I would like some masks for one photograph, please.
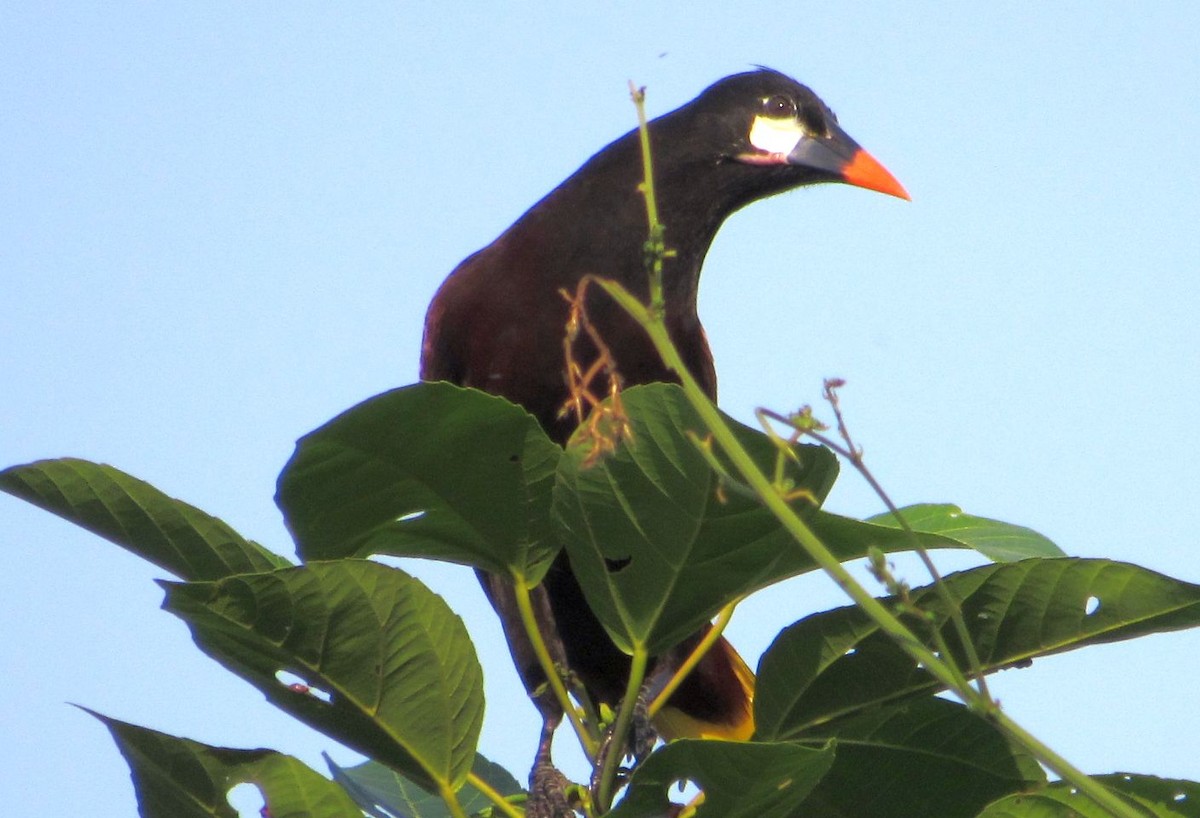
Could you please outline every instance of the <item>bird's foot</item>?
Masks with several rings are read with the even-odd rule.
[[[577,813],[571,806],[567,796],[567,790],[571,783],[553,764],[548,756],[539,755],[530,774],[529,785],[529,794],[525,809],[526,818],[576,818]]]
[[[649,712],[649,706],[654,694],[656,694],[654,679],[649,679],[639,691],[635,704],[631,729],[630,748],[634,758],[634,766],[645,760],[653,749],[658,740],[659,736],[653,725]]]
[[[620,752],[622,756],[629,754],[633,759],[633,764],[629,767],[622,767],[617,771],[616,782],[618,788],[626,783],[634,768],[648,757],[659,737],[652,724],[648,711],[651,689],[644,685],[636,700],[629,734],[622,748],[618,749],[614,739],[612,726],[604,735],[596,757],[592,779],[590,785],[593,797],[597,797],[601,777],[608,755],[613,752]]]

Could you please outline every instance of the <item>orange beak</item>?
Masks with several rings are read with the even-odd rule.
[[[845,182],[852,185],[876,191],[907,200],[912,200],[905,189],[888,170],[866,151],[859,148],[842,171],[842,176]]]
[[[800,139],[789,153],[778,158],[788,164],[805,168],[830,181],[837,181],[910,200],[910,196],[901,184],[873,157],[835,123],[829,122],[827,126],[827,133],[820,135],[807,135]]]

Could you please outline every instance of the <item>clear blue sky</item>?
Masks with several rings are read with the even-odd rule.
[[[836,186],[794,192],[739,212],[719,235],[705,269],[700,306],[718,363],[724,408],[745,420],[759,404],[785,410],[818,399],[822,377],[846,377],[845,409],[874,469],[899,502],[942,501],[1042,530],[1071,554],[1125,559],[1200,583],[1194,520],[1200,477],[1200,169],[1200,6],[1186,2],[1011,4],[704,3],[460,4],[17,3],[0,15],[0,465],[66,454],[112,463],[223,518],[246,535],[291,554],[271,494],[296,438],[366,396],[415,380],[423,310],[444,275],[633,121],[626,80],[647,85],[653,114],[681,105],[718,77],[764,63],[809,83],[839,114],[842,124],[909,187],[912,203]],[[288,719],[194,648],[182,623],[158,610],[157,569],[6,495],[0,498],[0,679],[0,800],[7,814],[135,815],[126,768],[102,726],[65,702],[217,745],[277,747],[319,767],[322,748],[348,763],[354,756]],[[996,678],[1003,705],[1031,729],[1088,771],[1129,770],[1200,779],[1200,633],[1182,633],[1050,659]],[[537,735],[493,618],[467,569],[437,566],[419,572],[466,617],[490,681],[483,750],[523,776]],[[802,578],[748,602],[731,633],[752,662],[783,624],[840,601],[821,578]],[[867,515],[880,505],[848,476],[830,501],[836,511]]]

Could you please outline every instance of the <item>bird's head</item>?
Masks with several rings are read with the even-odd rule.
[[[749,185],[758,173],[750,169],[768,170],[770,192],[816,182],[841,182],[909,199],[907,192],[897,180],[839,126],[836,116],[813,91],[783,74],[766,68],[721,79],[676,114],[688,113],[689,142],[717,155],[722,163],[735,163],[747,169],[741,175]]]

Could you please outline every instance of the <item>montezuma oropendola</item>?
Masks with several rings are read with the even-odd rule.
[[[642,168],[638,134],[633,130],[602,149],[489,245],[463,261],[443,283],[427,312],[420,377],[474,387],[506,397],[526,408],[558,443],[566,443],[578,420],[560,413],[568,397],[563,345],[568,306],[559,291],[573,291],[586,273],[615,279],[643,299],[649,294],[642,247],[646,239],[645,203],[638,189]],[[776,71],[761,69],[721,79],[685,106],[653,120],[649,125],[659,212],[671,256],[663,273],[667,328],[688,366],[714,401],[717,387],[713,359],[697,314],[697,290],[702,262],[718,228],[732,212],[756,200],[803,185],[839,181],[908,199],[902,185],[840,128],[833,113],[810,89]],[[630,659],[616,648],[591,612],[562,552],[540,587],[539,612],[549,642],[557,635],[569,665],[595,701],[615,705],[625,689]],[[747,738],[752,731],[753,675],[728,642],[721,640],[672,697],[655,724],[667,738],[681,735]],[[609,348],[625,385],[674,380],[641,329],[601,293],[593,291],[587,298],[587,316]],[[503,578],[481,574],[480,578],[504,625],[514,660],[531,694],[545,680],[518,620],[512,594]],[[543,695],[536,703],[552,729],[561,716],[557,704]],[[582,339],[575,360],[586,368],[597,352]],[[698,635],[679,649],[688,651]]]

